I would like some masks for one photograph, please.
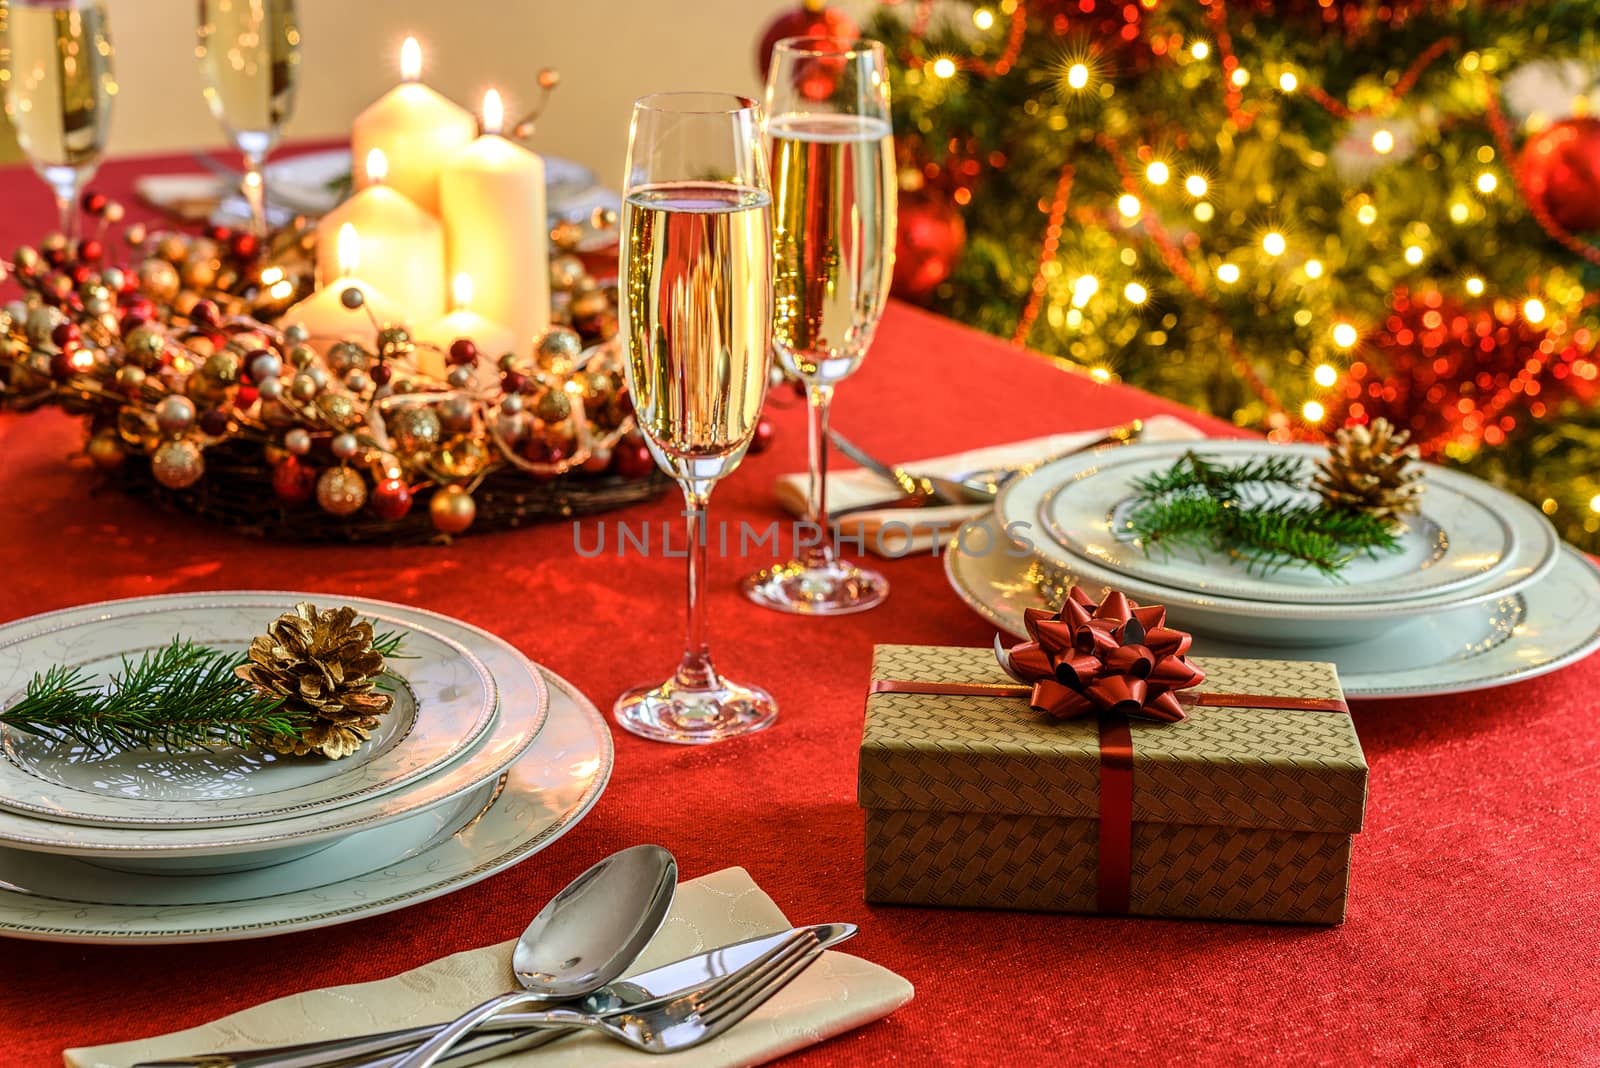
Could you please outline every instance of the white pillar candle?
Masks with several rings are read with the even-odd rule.
[[[376,180],[323,217],[317,228],[317,265],[320,278],[335,277],[337,260],[334,237],[346,223],[354,226],[360,235],[361,278],[385,294],[398,314],[410,322],[430,322],[445,312],[445,236],[438,220],[382,181],[387,161],[382,151],[373,150],[367,158],[367,173]]]
[[[440,169],[471,143],[477,135],[477,124],[470,112],[420,83],[421,53],[415,38],[407,37],[401,52],[402,83],[374,102],[355,119],[352,128],[352,146],[358,188],[370,183],[370,177],[359,173],[359,167],[373,148],[383,151],[390,166],[387,183],[429,213],[438,214]]]
[[[416,354],[419,370],[435,377],[443,377],[446,372],[445,354],[455,340],[464,338],[472,341],[478,351],[478,360],[475,371],[476,384],[482,389],[492,388],[499,380],[498,359],[505,352],[525,352],[527,345],[519,346],[511,329],[481,315],[472,308],[474,286],[472,278],[464,273],[458,273],[452,281],[453,311],[421,329],[417,335],[418,340],[437,346],[440,352],[418,347]]]
[[[323,355],[338,340],[353,340],[370,350],[375,348],[377,330],[372,320],[384,323],[395,321],[394,312],[385,296],[369,283],[356,277],[360,262],[361,240],[354,226],[347,223],[342,226],[335,242],[330,243],[336,249],[338,269],[319,290],[286,311],[279,321],[282,326],[301,325],[310,333],[312,347]],[[363,304],[351,310],[343,302],[343,292],[350,288],[360,289],[363,295]]]
[[[485,94],[483,124],[485,132],[446,167],[441,177],[441,201],[452,272],[470,275],[475,291],[474,308],[489,320],[505,325],[513,331],[517,351],[524,351],[548,327],[550,316],[548,233],[543,159],[498,135],[504,116],[498,93],[492,90]]]

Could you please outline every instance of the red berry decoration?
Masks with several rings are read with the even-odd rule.
[[[247,260],[253,258],[259,250],[260,245],[259,240],[255,234],[248,232],[240,232],[231,236],[229,244],[231,252],[236,258]]]
[[[229,227],[218,225],[214,225],[207,228],[206,235],[214,241],[221,243],[230,241],[233,232]]]
[[[757,64],[762,80],[766,78],[770,67],[772,50],[780,40],[793,37],[823,38],[841,44],[846,44],[859,38],[859,27],[841,11],[826,6],[825,0],[804,0],[802,6],[781,15],[770,24],[758,44]],[[808,70],[801,72],[800,91],[809,99],[821,101],[833,93],[843,68],[843,59],[818,59],[813,62]]]
[[[758,455],[767,451],[771,446],[775,437],[775,427],[769,419],[763,417],[758,422],[749,449],[749,453]]]
[[[613,450],[612,467],[615,473],[626,479],[635,480],[645,478],[655,467],[655,461],[642,440],[634,437],[628,437],[617,443]]]
[[[198,421],[200,429],[206,434],[215,437],[226,433],[229,425],[229,417],[226,411],[214,408],[208,410],[201,414]]]
[[[316,490],[317,472],[296,458],[290,457],[273,468],[272,485],[275,495],[286,504],[299,504],[308,501]]]
[[[61,323],[54,327],[51,334],[51,340],[59,348],[65,350],[75,345],[80,340],[80,332],[77,324],[70,323]]]
[[[104,255],[104,246],[102,242],[96,239],[87,239],[79,243],[78,254],[80,260],[91,263],[100,261]]]
[[[515,371],[507,371],[502,374],[501,381],[503,391],[508,394],[514,394],[520,392],[528,383],[525,375]]]
[[[904,193],[899,201],[895,267],[892,288],[895,295],[914,300],[926,299],[952,272],[965,244],[966,234],[963,219],[950,201],[936,190],[926,188],[916,193]]]
[[[370,369],[369,375],[374,384],[381,387],[387,384],[393,379],[393,369],[387,363],[379,363]]]
[[[466,338],[458,338],[451,343],[448,350],[449,362],[456,365],[470,365],[476,362],[478,351],[473,341]]]
[[[105,211],[108,201],[107,195],[97,191],[87,190],[80,195],[80,207],[87,214],[98,217]]]
[[[191,320],[199,326],[216,329],[220,322],[220,315],[217,305],[209,300],[200,300],[193,308],[190,314]]]
[[[1580,233],[1600,231],[1600,119],[1584,117],[1567,119],[1553,124],[1527,140],[1517,162],[1520,182],[1532,205],[1544,211],[1565,230]]]
[[[369,496],[368,507],[383,520],[392,521],[403,518],[409,511],[414,501],[409,487],[400,479],[389,479],[379,483]]]
[[[66,351],[58,351],[50,356],[50,373],[56,380],[64,380],[70,377],[75,371],[70,353]]]

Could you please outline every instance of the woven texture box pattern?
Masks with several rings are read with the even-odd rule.
[[[867,897],[880,902],[1094,912],[1098,862],[1099,726],[1091,719],[1056,721],[1040,716],[1015,697],[876,693],[869,696],[861,756],[859,798],[867,813]],[[1342,920],[1349,879],[1351,835],[1362,826],[1367,770],[1348,714],[1299,710],[1202,707],[1178,724],[1135,723],[1131,910],[1134,914],[1329,923]],[[1311,698],[1337,697],[1340,692],[1332,664],[1214,659],[1196,661],[1208,674],[1200,690]],[[874,658],[874,680],[1008,685],[988,649],[880,645]]]

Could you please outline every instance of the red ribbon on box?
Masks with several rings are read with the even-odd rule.
[[[1192,640],[1190,634],[1166,626],[1164,605],[1139,606],[1113,590],[1098,604],[1074,586],[1059,613],[1028,609],[1024,620],[1030,639],[1006,651],[996,636],[995,651],[1000,665],[1019,685],[874,680],[871,693],[1024,697],[1035,711],[1065,719],[1096,713],[1099,727],[1099,821],[1097,903],[1100,913],[1126,914],[1130,907],[1133,810],[1133,717],[1167,724],[1188,718],[1184,706],[1280,708],[1294,710],[1349,712],[1345,700],[1188,691],[1204,680],[1204,673],[1185,658]]]

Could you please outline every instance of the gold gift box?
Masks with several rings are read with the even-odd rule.
[[[866,899],[871,902],[1095,913],[1099,878],[1100,726],[1093,717],[1059,720],[1034,712],[1021,697],[872,692],[867,699],[857,798],[866,812]],[[1336,924],[1345,916],[1353,835],[1362,827],[1368,769],[1348,713],[1255,707],[1196,707],[1178,724],[1133,720],[1133,800],[1128,912],[1135,915]],[[1318,699],[1342,698],[1336,668],[1328,663],[1195,657],[1207,677],[1196,691]],[[873,681],[993,685],[1012,684],[988,649],[879,644],[874,655]]]

